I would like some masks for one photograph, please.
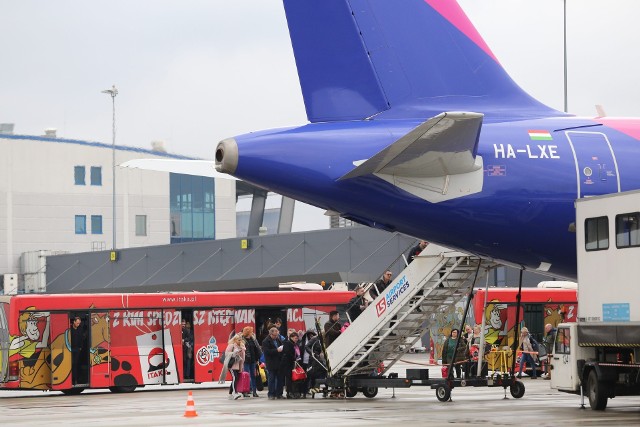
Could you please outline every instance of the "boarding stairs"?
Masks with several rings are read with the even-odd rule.
[[[350,325],[327,349],[328,365],[330,377],[338,378],[356,375],[368,375],[383,374],[390,368],[425,334],[436,314],[451,308],[471,291],[475,279],[484,274],[491,264],[485,260],[430,243],[392,282]]]

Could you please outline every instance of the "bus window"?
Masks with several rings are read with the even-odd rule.
[[[259,343],[262,344],[262,342],[267,336],[269,332],[269,328],[276,325],[276,323],[279,319],[280,323],[279,329],[281,335],[286,336],[287,330],[287,309],[255,309],[255,321],[256,328],[255,332]]]
[[[554,354],[570,354],[570,329],[567,327],[563,328],[559,328],[556,335],[555,346]]]

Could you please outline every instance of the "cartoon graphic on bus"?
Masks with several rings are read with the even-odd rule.
[[[498,300],[492,300],[487,306],[485,312],[485,340],[488,344],[495,345],[499,347],[508,346],[513,343],[513,338],[514,334],[512,321],[511,328],[509,328],[507,304],[502,303]],[[514,312],[512,316],[516,316]]]
[[[19,367],[20,388],[46,389],[51,379],[51,369],[47,359],[50,353],[48,346],[50,324],[49,323],[49,312],[38,312],[34,306],[30,306],[18,317],[18,326],[20,335],[10,336],[9,362],[17,363]]]

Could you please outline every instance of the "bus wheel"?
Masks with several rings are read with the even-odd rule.
[[[378,387],[364,387],[362,390],[363,395],[368,398],[373,398],[377,395],[378,391]]]
[[[109,387],[109,390],[114,393],[130,393],[134,391],[135,391],[136,387],[135,385],[131,385],[127,386],[115,386]]]
[[[436,395],[437,399],[441,402],[445,402],[450,400],[451,392],[451,390],[449,386],[445,384],[438,385],[436,389]]]
[[[608,386],[603,382],[598,380],[597,374],[595,370],[591,370],[588,377],[587,388],[588,392],[588,396],[590,405],[593,410],[605,410],[607,403],[609,394],[608,391]]]
[[[510,387],[510,392],[513,397],[517,399],[521,398],[524,396],[525,392],[525,387],[523,382],[521,381],[514,381]]]
[[[78,395],[84,391],[84,388],[80,387],[78,387],[74,388],[61,390],[63,394],[70,396],[74,395]]]
[[[355,397],[357,395],[358,389],[353,387],[346,387],[346,397],[351,398]]]

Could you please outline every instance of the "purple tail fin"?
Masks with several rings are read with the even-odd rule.
[[[455,0],[284,0],[285,9],[308,117],[311,122],[350,120],[359,120],[375,116],[379,118],[427,118],[445,111],[473,111],[485,114],[485,120],[543,117],[565,114],[545,106],[522,90],[506,73]]]

